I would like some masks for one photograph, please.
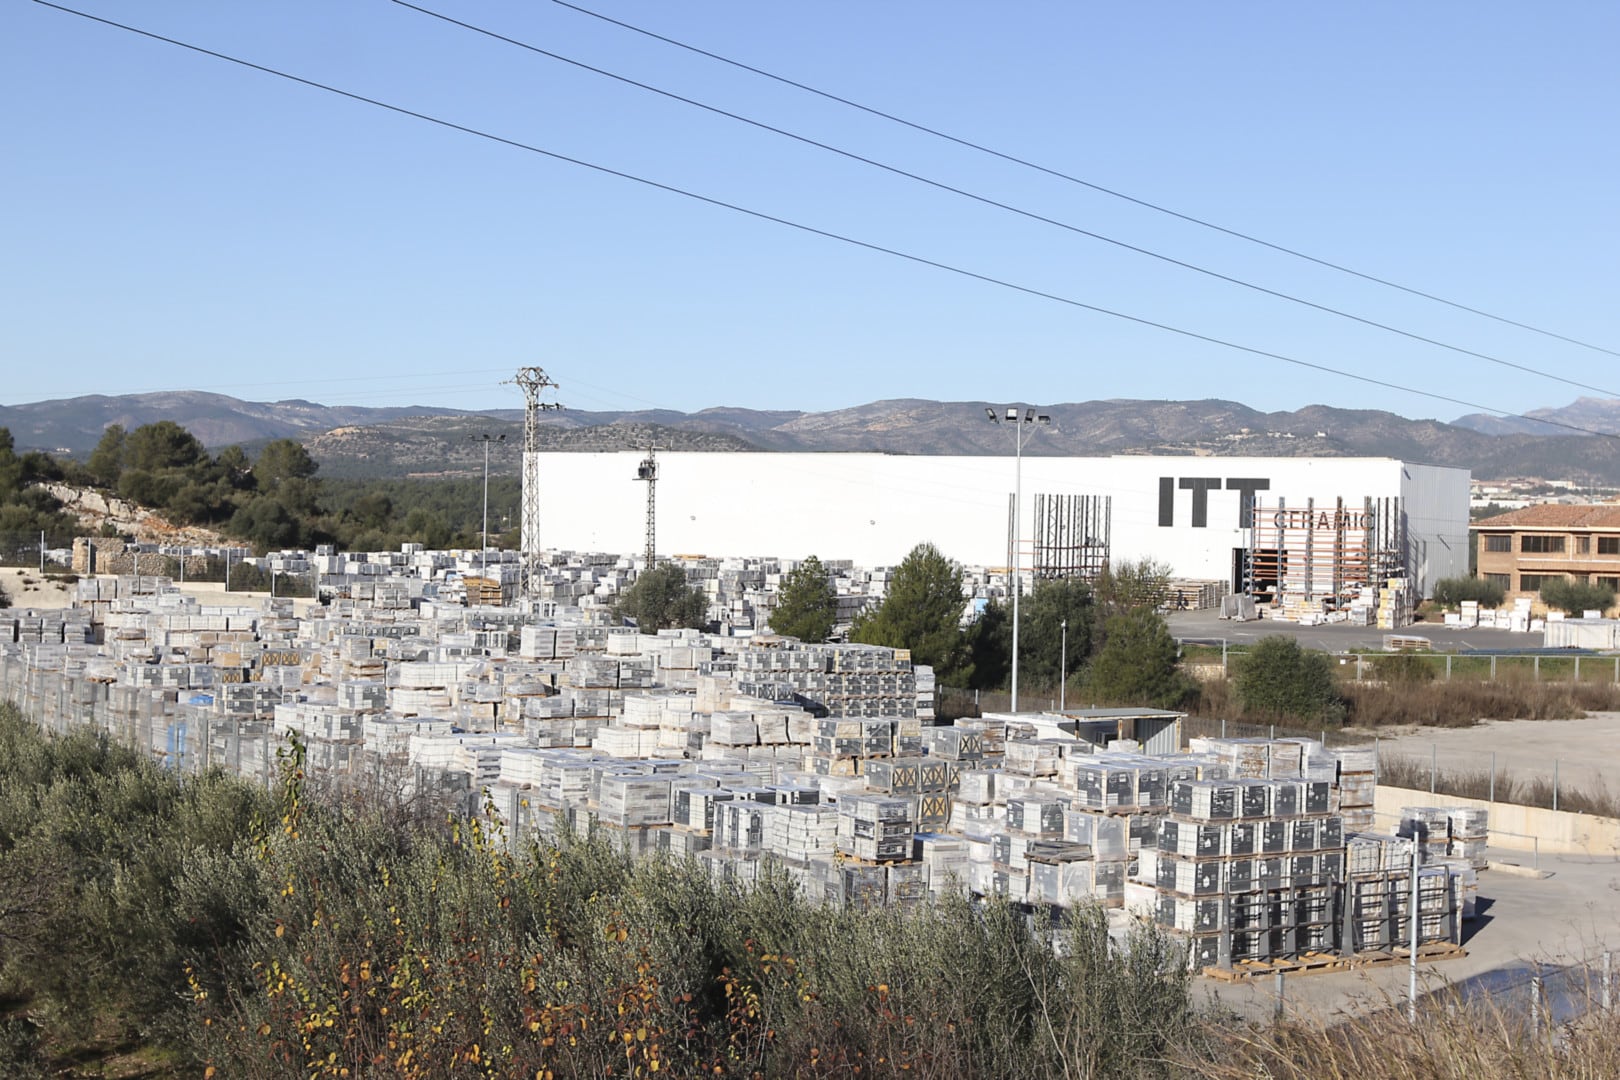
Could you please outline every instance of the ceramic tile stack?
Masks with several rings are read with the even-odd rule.
[[[1156,850],[1140,861],[1139,875],[1151,874],[1159,892],[1157,922],[1188,941],[1190,963],[1198,968],[1332,950],[1339,946],[1336,885],[1344,873],[1343,821],[1330,811],[1330,780],[1303,778],[1305,744],[1291,740],[1202,740],[1194,747],[1211,754],[1230,769],[1231,779],[1178,780],[1170,784],[1169,816],[1162,822]]]

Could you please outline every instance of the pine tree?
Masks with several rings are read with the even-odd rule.
[[[776,605],[769,616],[769,626],[773,632],[797,638],[805,642],[824,642],[834,626],[837,606],[836,593],[828,573],[818,558],[812,554],[789,574],[782,583]]]
[[[850,634],[852,641],[909,649],[916,663],[947,669],[960,660],[962,637],[960,626],[965,600],[962,589],[962,569],[927,542],[916,546],[894,571],[883,603],[858,618]]]

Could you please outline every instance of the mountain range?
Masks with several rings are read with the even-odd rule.
[[[1582,476],[1592,482],[1620,484],[1620,438],[1585,435],[1545,420],[1601,432],[1620,432],[1620,400],[1583,398],[1564,408],[1534,410],[1521,420],[1474,414],[1449,423],[1374,410],[1348,410],[1319,405],[1269,414],[1232,401],[1108,400],[1038,406],[1053,422],[1027,436],[1024,452],[1036,456],[1133,453],[1207,455],[1386,456],[1469,468],[1479,478]],[[522,409],[468,411],[429,406],[391,407],[329,406],[302,400],[250,402],[219,394],[189,391],[118,396],[97,395],[0,407],[0,425],[10,429],[19,446],[85,455],[111,422],[130,428],[161,419],[175,420],[212,448],[289,437],[303,441],[329,476],[465,475],[482,467],[482,435],[507,436],[490,463],[498,472],[514,472],[522,427]],[[718,407],[687,413],[668,410],[547,412],[543,418],[542,443],[554,450],[640,449],[652,444],[670,450],[879,452],[917,454],[1005,454],[1012,449],[1009,425],[988,422],[985,403],[898,399],[821,412]]]

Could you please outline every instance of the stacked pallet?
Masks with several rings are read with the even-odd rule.
[[[1488,862],[1486,851],[1489,833],[1489,821],[1488,810],[1481,808],[1452,808],[1448,813],[1448,856],[1453,859],[1460,859],[1473,870],[1484,869]]]
[[[1402,807],[1397,827],[1397,835],[1412,840],[1420,848],[1423,862],[1427,863],[1446,857],[1450,847],[1450,812],[1447,807]]]
[[[1377,754],[1372,747],[1340,748],[1332,752],[1338,763],[1337,784],[1335,790],[1337,802],[1335,809],[1343,819],[1346,832],[1372,832],[1375,826],[1374,799],[1376,784]]]
[[[1349,954],[1409,948],[1412,934],[1413,847],[1420,842],[1409,838],[1359,834],[1348,837],[1341,950]],[[1460,921],[1464,916],[1455,874],[1445,866],[1428,865],[1418,869],[1418,945],[1460,941]]]
[[[1156,848],[1141,853],[1138,874],[1158,888],[1157,923],[1187,940],[1190,958],[1195,967],[1221,966],[1233,961],[1297,955],[1331,946],[1337,939],[1333,884],[1343,875],[1344,841],[1341,819],[1329,812],[1329,785],[1326,781],[1241,778],[1229,780],[1176,781],[1170,788],[1169,815],[1161,824]],[[1259,752],[1251,744],[1233,753],[1252,772]]]
[[[1384,629],[1398,629],[1411,625],[1414,608],[1414,602],[1409,580],[1403,577],[1389,578],[1379,589],[1376,625]]]
[[[870,863],[905,861],[911,859],[915,828],[912,800],[904,798],[874,795],[851,795],[839,799],[838,806],[837,840],[839,851]]]

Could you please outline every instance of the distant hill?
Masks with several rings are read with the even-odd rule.
[[[1522,417],[1506,418],[1476,413],[1460,417],[1454,424],[1479,432],[1492,435],[1519,434],[1542,436],[1581,437],[1581,433],[1555,423],[1537,422],[1541,420],[1557,421],[1574,427],[1620,435],[1620,399],[1591,398],[1583,396],[1570,405],[1558,408],[1546,408],[1531,410]]]
[[[180,424],[211,448],[285,437],[301,438],[345,425],[428,415],[455,415],[459,410],[422,406],[375,408],[318,405],[307,401],[251,402],[224,395],[197,391],[180,391],[117,396],[95,395],[0,407],[0,425],[9,428],[19,446],[83,454],[95,446],[106,427],[117,422],[128,429],[167,418]]]
[[[476,476],[482,473],[484,457],[483,434],[491,435],[490,467],[493,474],[517,474],[523,435],[523,421],[488,414],[409,417],[373,424],[346,426],[303,438],[307,450],[320,463],[322,477]],[[550,418],[542,430],[542,448],[549,450],[590,452],[645,448],[652,444],[661,449],[708,451],[751,451],[759,448],[733,435],[680,429],[635,420],[588,425],[575,416],[560,420]]]
[[[1027,438],[1024,452],[1031,455],[1152,454],[1323,456],[1385,456],[1468,468],[1479,478],[1578,476],[1620,485],[1620,438],[1583,437],[1549,425],[1476,416],[1449,423],[1374,410],[1346,410],[1320,405],[1269,414],[1229,400],[1192,401],[1109,400],[1039,406],[1054,422]],[[212,447],[292,436],[306,443],[327,476],[470,475],[483,467],[478,434],[508,435],[490,456],[493,472],[515,473],[523,413],[517,408],[472,412],[429,406],[382,408],[322,405],[306,401],[250,402],[212,393],[182,392],[115,397],[95,396],[0,407],[0,426],[10,427],[20,447],[89,452],[109,422],[132,427],[159,419],[175,419]],[[670,450],[886,452],[908,454],[1005,454],[1011,450],[1011,430],[985,418],[986,403],[898,399],[821,412],[716,407],[690,413],[668,410],[547,412],[542,424],[547,449],[581,451],[639,449],[653,443]],[[1620,400],[1583,399],[1560,409],[1537,410],[1535,414],[1604,431],[1620,431]]]

